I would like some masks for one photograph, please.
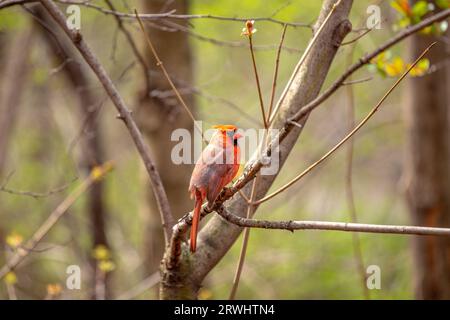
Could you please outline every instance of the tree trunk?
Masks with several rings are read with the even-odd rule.
[[[163,182],[173,214],[178,217],[190,210],[193,204],[189,198],[188,189],[190,174],[192,167],[187,165],[175,165],[171,159],[171,151],[176,142],[171,142],[171,133],[177,128],[186,128],[193,134],[193,123],[174,95],[169,98],[158,97],[158,93],[165,92],[172,92],[168,82],[161,73],[149,49],[146,45],[143,50],[146,54],[146,62],[149,69],[150,87],[142,90],[137,119],[139,125],[151,146],[152,150],[159,150],[155,155],[155,161]],[[161,60],[179,89],[192,84],[193,78],[193,66],[191,52],[187,34],[182,32],[168,32],[153,28],[146,28]],[[158,269],[165,247],[159,212],[149,183],[147,183],[147,188],[145,214],[147,231],[145,236],[146,268],[151,273]],[[176,0],[168,7],[164,6],[169,2],[165,0],[143,1],[144,12],[157,12],[175,9],[178,14],[184,14],[188,12],[189,0]],[[195,102],[191,93],[182,96],[191,110],[195,114]],[[183,24],[186,22],[176,21]],[[140,41],[145,44],[144,40]]]
[[[201,231],[198,238],[198,248],[194,257],[187,252],[182,252],[180,265],[174,269],[170,269],[163,262],[162,277],[160,288],[161,299],[196,299],[198,290],[204,278],[228,251],[243,229],[230,223],[215,214]],[[341,42],[351,29],[351,25],[347,18],[352,4],[352,0],[343,0],[333,13],[316,42],[290,87],[272,127],[280,128],[287,118],[296,113],[299,109],[317,96],[329,71],[330,66],[339,47]],[[301,132],[301,128],[294,128],[280,145],[280,169],[294,146]],[[242,216],[246,214],[247,202],[241,197],[237,195],[226,203],[227,209],[233,213]],[[278,174],[261,176],[256,192],[256,198],[260,198],[266,194]],[[321,25],[335,2],[334,0],[325,0],[315,27],[315,31]],[[246,194],[250,194],[251,182],[242,190]],[[304,117],[302,124],[307,121]],[[187,250],[185,245],[182,250]]]
[[[408,138],[406,175],[407,179],[407,202],[414,225],[442,227],[450,227],[450,178],[449,171],[450,161],[449,128],[449,106],[450,96],[448,90],[450,86],[450,69],[448,62],[450,46],[443,41],[439,41],[439,37],[417,34],[412,37],[410,43],[410,52],[412,57],[416,57],[430,44],[434,41],[438,41],[437,45],[429,51],[428,57],[433,65],[439,68],[434,73],[417,78],[409,79],[406,106]],[[413,241],[415,262],[416,297],[422,299],[450,299],[450,239],[446,237],[414,237]]]

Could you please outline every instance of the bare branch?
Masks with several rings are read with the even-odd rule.
[[[248,35],[249,47],[251,55],[252,61],[253,70],[254,72],[257,89],[259,100],[261,113],[263,121],[263,125],[265,129],[268,129],[268,123],[266,118],[264,104],[263,100],[261,87],[257,68],[254,51],[253,49],[252,32],[250,31]],[[246,22],[252,24],[252,29],[253,27],[253,23],[251,22]]]
[[[276,92],[276,88],[278,75],[279,63],[281,51],[282,46],[284,41],[285,35],[287,28],[286,24],[283,28],[276,56],[275,67],[273,79],[272,84],[272,88],[269,106],[268,116],[269,118],[272,113],[273,105]],[[267,119],[268,122],[271,119]]]
[[[238,41],[232,41],[222,40],[210,37],[208,37],[193,31],[192,29],[173,22],[169,20],[161,20],[162,24],[169,26],[170,27],[166,27],[150,22],[151,21],[146,21],[148,25],[154,28],[166,31],[171,32],[181,31],[186,33],[190,36],[201,41],[207,42],[219,46],[225,46],[235,48],[244,48],[249,47],[249,44],[244,42]],[[253,49],[256,51],[273,50],[279,48],[279,45],[273,44],[275,45],[269,44],[265,45],[253,45]],[[281,49],[290,53],[298,53],[303,51],[292,47],[282,46]]]
[[[15,195],[28,196],[36,199],[39,198],[47,197],[61,192],[65,190],[71,186],[78,178],[76,177],[64,185],[63,185],[45,192],[36,192],[28,191],[14,190],[6,187],[6,183],[2,184],[0,187],[0,191],[3,192]]]
[[[242,271],[244,264],[248,243],[250,232],[250,228],[245,228],[243,238],[241,249],[238,262],[233,281],[231,292],[230,290],[229,300],[234,300],[236,295]],[[255,192],[258,179],[257,176],[253,181],[251,190],[250,195],[250,200],[247,209],[246,218],[251,218],[253,213],[256,207],[250,203],[254,200],[255,196]]]
[[[357,232],[393,234],[412,235],[420,235],[424,236],[428,235],[441,236],[450,236],[450,228],[439,228],[431,227],[411,226],[389,225],[366,224],[358,223],[332,222],[322,221],[273,221],[253,219],[249,219],[235,215],[226,210],[222,205],[217,211],[219,215],[220,215],[229,222],[241,227],[255,228],[272,229],[287,230],[292,232],[295,230],[327,230],[334,231]]]
[[[342,85],[346,85],[345,86],[349,85],[358,84],[360,83],[367,82],[373,79],[373,78],[371,75],[370,77],[366,77],[361,79],[349,80],[342,83]]]
[[[373,30],[373,28],[372,28],[365,30],[360,34],[354,38],[348,41],[341,43],[341,46],[343,46],[351,44],[357,41]]]
[[[52,0],[39,0],[72,41],[96,75],[111,99],[119,113],[120,117],[126,125],[143,161],[151,182],[158,208],[160,213],[166,241],[169,241],[172,231],[172,226],[174,222],[167,196],[162,183],[161,178],[152,159],[149,147],[144,141],[142,135],[133,118],[129,109],[120,95],[115,86],[103,67],[94,55],[89,47],[83,39],[82,35],[76,30],[70,30],[66,24],[66,19],[64,15]]]
[[[347,202],[349,213],[350,222],[357,223],[358,221],[357,213],[354,199],[353,184],[353,161],[354,137],[351,137],[347,145],[347,160],[345,185]],[[361,284],[363,294],[366,300],[370,300],[370,292],[367,286],[367,277],[360,237],[358,233],[351,233],[353,253],[357,271],[359,273]],[[351,85],[346,86],[347,99],[348,121],[347,120],[348,131],[355,127],[355,100],[353,86]],[[351,66],[356,45],[356,43],[351,46],[346,58],[348,66]],[[351,77],[349,77],[349,82],[351,81]]]

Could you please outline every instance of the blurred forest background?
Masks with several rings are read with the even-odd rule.
[[[0,73],[1,77],[0,160],[0,264],[4,265],[12,250],[31,236],[54,209],[96,166],[110,160],[114,162],[114,170],[82,195],[24,262],[4,279],[0,287],[0,298],[38,299],[49,298],[85,299],[96,298],[157,299],[158,270],[163,248],[160,220],[152,202],[151,190],[139,155],[104,90],[73,46],[40,5],[31,4],[0,9]],[[146,22],[147,30],[166,66],[196,115],[207,127],[220,123],[231,123],[241,128],[261,127],[257,94],[249,51],[241,32],[245,22],[208,19],[173,20]],[[192,128],[192,123],[181,108],[153,60],[135,20],[124,20],[123,25],[135,41],[137,56],[113,16],[81,5],[81,32],[117,86],[150,144],[160,169],[174,214],[178,217],[193,209],[187,190],[192,166],[174,166],[170,161],[170,132],[179,127]],[[251,233],[246,260],[237,296],[244,299],[364,299],[366,295],[354,254],[352,234],[332,231],[283,231],[254,229]],[[352,174],[354,207],[359,222],[379,224],[420,225],[411,216],[405,196],[409,110],[413,91],[409,76],[354,139]],[[348,147],[344,148],[286,192],[261,206],[256,217],[272,220],[309,220],[350,221]],[[270,17],[289,22],[314,23],[321,8],[321,1],[292,0],[257,1],[245,0],[209,1],[138,1],[110,0],[91,3],[124,12],[165,12],[175,7],[178,13],[203,14],[232,17]],[[382,270],[381,290],[370,290],[370,297],[378,299],[411,299],[415,297],[415,264],[412,236],[360,233],[359,238],[365,267],[376,264]],[[349,131],[349,92],[345,86],[311,114],[301,137],[272,189],[276,189],[316,160]],[[366,29],[367,7],[373,2],[381,7],[381,29],[374,29],[353,44],[340,47],[325,84],[324,89],[354,61],[395,34],[401,14],[393,8],[390,1],[354,1],[350,16],[354,31],[345,40],[350,40]],[[276,52],[283,26],[268,21],[256,21],[254,42],[264,98],[269,100]],[[363,118],[396,79],[364,67],[353,79],[369,79],[353,85],[355,120]],[[199,294],[200,299],[227,299],[231,287],[241,245],[240,237],[231,250],[208,276]],[[289,26],[280,59],[277,96],[281,93],[311,35],[311,28]],[[390,55],[410,62],[418,55],[410,38],[392,48]],[[67,290],[68,265],[80,265],[82,276],[81,290]],[[443,33],[434,50],[448,58],[448,37]],[[437,98],[448,107],[449,92]],[[436,72],[450,73],[445,61]],[[144,75],[143,66],[150,70],[149,82]],[[431,55],[428,73],[436,64]]]

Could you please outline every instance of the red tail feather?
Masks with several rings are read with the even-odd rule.
[[[200,217],[200,213],[203,200],[202,199],[200,192],[196,192],[195,197],[195,204],[192,223],[191,227],[190,236],[190,251],[195,253],[196,249],[196,242],[197,238],[198,228]]]

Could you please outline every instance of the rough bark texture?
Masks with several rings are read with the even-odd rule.
[[[72,46],[63,35],[56,38],[38,24],[38,26],[43,38],[49,47],[49,51],[55,60],[55,65],[65,64],[61,71],[79,97],[80,115],[83,130],[81,138],[82,156],[81,162],[84,170],[88,173],[94,167],[103,163],[103,153],[100,123],[97,118],[97,110],[98,100],[91,89],[92,85],[85,68],[77,61],[78,56]],[[103,245],[109,247],[106,235],[105,219],[106,211],[104,200],[104,183],[100,181],[92,186],[88,192],[87,211],[89,215],[89,219],[91,223],[92,249],[99,245]],[[32,9],[37,16],[48,25],[57,30],[59,30],[53,20],[40,5],[35,5]],[[93,287],[95,288],[96,280],[98,278],[96,264],[98,262],[91,258],[91,261],[94,272],[92,276]],[[106,289],[105,293],[107,298],[110,297],[109,283],[110,278],[107,274],[105,281]],[[91,257],[90,253],[87,254]]]
[[[410,53],[412,57],[416,56],[435,40],[439,43],[431,50],[428,56],[431,62],[439,68],[437,71],[423,77],[410,79],[408,85],[406,110],[408,131],[407,168],[407,201],[414,225],[429,226],[450,227],[450,180],[449,169],[450,163],[449,114],[450,96],[448,91],[450,86],[450,67],[448,67],[449,45],[435,37],[417,34],[413,36],[410,42]],[[414,246],[415,264],[416,297],[422,299],[450,299],[450,239],[446,237],[415,237],[413,241]]]
[[[179,269],[173,270],[163,269],[160,293],[161,299],[196,299],[198,290],[203,280],[210,270],[219,262],[236,240],[243,228],[237,227],[215,214],[199,234],[198,249],[194,256],[187,254],[187,247],[183,248],[182,259]],[[351,29],[351,25],[347,18],[352,4],[352,0],[343,0],[331,17],[296,77],[287,95],[273,124],[273,128],[280,128],[288,117],[292,116],[303,106],[317,96],[328,73],[331,63],[342,40]],[[301,132],[301,128],[295,128],[280,145],[280,166],[284,163],[295,144]],[[227,209],[238,216],[245,216],[247,204],[240,196],[236,195],[233,199],[227,202]],[[277,175],[271,176],[261,176],[256,193],[258,198],[264,196],[272,184]],[[316,30],[324,20],[335,1],[331,0],[325,0],[315,27]],[[248,195],[252,184],[248,184],[242,191]],[[306,122],[306,117],[302,122]]]
[[[175,165],[171,160],[171,149],[177,143],[170,140],[173,130],[184,127],[193,133],[193,123],[175,97],[165,98],[158,97],[158,93],[165,92],[171,92],[170,86],[161,73],[148,47],[144,46],[143,51],[146,55],[146,61],[149,68],[150,88],[142,89],[140,105],[136,118],[139,125],[153,150],[159,150],[155,155],[155,160],[157,168],[160,173],[175,219],[191,209],[193,203],[190,199],[187,190],[192,167],[187,165]],[[179,89],[192,84],[193,72],[193,63],[187,34],[182,32],[168,32],[153,28],[148,28],[147,31],[164,65]],[[147,186],[145,217],[147,219],[145,241],[146,269],[152,272],[158,269],[165,246],[161,225],[161,221],[151,188]],[[165,5],[170,2],[163,0],[153,0],[151,1],[143,1],[143,12],[152,13],[175,9],[178,14],[188,13],[189,1],[185,0],[174,1],[167,9]],[[194,113],[195,103],[192,94],[182,95],[187,104]],[[185,23],[180,20],[176,23]],[[145,44],[144,39],[141,44]]]

